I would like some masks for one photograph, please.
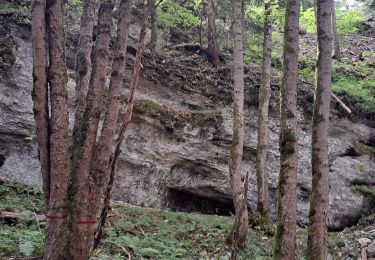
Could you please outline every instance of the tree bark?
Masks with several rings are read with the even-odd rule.
[[[49,119],[48,94],[47,69],[48,64],[47,59],[47,54],[48,50],[47,47],[46,22],[45,17],[46,5],[45,0],[34,0],[32,3],[32,34],[33,56],[33,90],[32,95],[34,104],[33,109],[36,126],[37,140],[38,144],[43,184],[43,190],[45,198],[45,205],[47,210],[50,194],[50,149],[49,137],[50,132]]]
[[[155,51],[156,49],[158,38],[158,34],[157,15],[157,9],[155,4],[155,0],[150,0],[150,7],[151,33],[151,37],[149,46],[152,51]]]
[[[118,159],[121,152],[121,148],[125,135],[127,129],[131,120],[132,116],[133,109],[135,97],[135,93],[138,83],[140,71],[142,66],[141,64],[141,60],[144,48],[144,45],[147,27],[148,17],[150,8],[150,2],[149,0],[144,9],[143,13],[143,23],[138,44],[137,52],[133,68],[132,79],[131,78],[130,90],[126,108],[124,116],[120,127],[118,136],[115,142],[115,149],[110,162],[109,170],[110,174],[108,183],[107,188],[105,192],[104,205],[101,212],[99,226],[95,238],[95,247],[98,245],[102,237],[106,221],[107,215],[110,209],[110,200],[112,196],[112,190],[116,172],[117,168]]]
[[[336,23],[336,13],[334,1],[332,0],[332,10],[331,14],[332,18],[332,27],[333,33],[334,51],[334,57],[336,60],[341,62],[341,54],[340,47],[337,30]]]
[[[327,233],[329,202],[329,184],[328,139],[329,117],[331,94],[330,83],[331,85],[331,76],[332,60],[331,56],[332,50],[332,39],[331,12],[332,0],[317,0],[317,21],[318,43],[318,55],[316,67],[317,69],[317,79],[316,81],[312,133],[312,189],[310,202],[307,259],[312,260],[323,260],[327,259]]]
[[[68,114],[67,91],[66,86],[67,80],[65,60],[65,45],[64,22],[63,1],[52,0],[48,0],[47,3],[46,17],[48,34],[49,54],[49,65],[48,78],[50,90],[51,111],[50,128],[50,190],[49,205],[47,213],[46,233],[44,259],[58,259],[65,242],[64,234],[60,231],[63,217],[64,203],[68,182],[68,122]]]
[[[229,168],[231,183],[232,193],[236,214],[241,216],[236,216],[235,229],[233,229],[239,233],[234,232],[233,237],[233,242],[232,246],[238,245],[239,248],[242,248],[246,239],[248,228],[248,221],[247,202],[242,198],[246,197],[243,193],[241,175],[241,165],[243,152],[244,136],[244,72],[243,49],[243,45],[242,2],[241,0],[232,0],[233,10],[233,22],[234,44],[233,52],[234,64],[234,91],[233,96],[234,100],[233,109],[233,139],[230,151]],[[246,210],[241,210],[244,206]]]
[[[265,2],[265,21],[264,28],[263,51],[263,58],[262,71],[261,84],[259,92],[259,101],[258,124],[258,143],[257,148],[256,169],[257,177],[258,197],[257,210],[260,214],[262,218],[262,222],[267,223],[269,222],[268,184],[268,175],[266,170],[267,148],[268,117],[269,101],[271,93],[270,89],[271,73],[271,54],[272,32],[272,1]]]
[[[130,12],[132,4],[132,0],[122,0],[120,4],[120,13],[118,21],[118,26],[116,42],[114,50],[114,55],[113,59],[108,101],[107,102],[106,111],[100,138],[96,146],[96,150],[94,163],[91,172],[92,177],[94,181],[90,190],[91,194],[90,197],[95,200],[94,205],[96,206],[92,207],[91,218],[95,218],[100,206],[100,200],[103,194],[104,179],[108,171],[109,162],[112,148],[114,144],[114,140],[115,130],[117,126],[118,117],[120,110],[120,100],[121,88],[123,83],[125,68],[128,37],[130,21],[131,16]],[[94,249],[97,245],[94,241]]]
[[[277,195],[277,226],[274,241],[273,259],[295,259],[296,223],[296,212],[297,196],[296,191],[298,164],[297,124],[297,109],[296,105],[297,97],[297,93],[296,89],[297,85],[298,57],[299,48],[298,44],[299,38],[299,16],[300,0],[288,0],[286,7],[284,34],[283,61],[284,72],[280,92],[280,167]]]
[[[77,133],[81,124],[86,105],[86,98],[89,87],[89,83],[91,72],[91,56],[93,41],[93,33],[95,18],[95,12],[96,0],[83,0],[82,3],[83,13],[82,13],[80,29],[80,37],[75,66],[76,74],[76,94],[77,98],[76,103],[76,110],[75,115],[74,128],[73,132]]]
[[[91,166],[93,161],[94,149],[97,135],[98,125],[100,118],[100,110],[102,102],[105,82],[107,74],[107,69],[109,61],[109,47],[111,36],[112,15],[113,5],[112,0],[105,0],[101,2],[98,14],[98,25],[96,42],[94,52],[94,57],[89,90],[87,95],[85,112],[78,133],[73,133],[73,140],[70,171],[70,182],[67,203],[67,213],[68,217],[66,223],[67,231],[70,235],[66,254],[72,259],[88,259],[91,250],[95,228],[96,221],[95,216],[90,215],[91,209],[99,199],[97,198],[98,194],[94,194],[90,192],[93,181],[92,176],[90,176]],[[90,198],[91,193],[94,197]]]
[[[218,65],[220,61],[219,58],[217,36],[215,18],[214,0],[211,0],[210,3],[208,17],[208,41],[207,54],[210,61],[214,66]]]

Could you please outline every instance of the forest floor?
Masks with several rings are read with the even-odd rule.
[[[157,259],[230,259],[230,247],[226,242],[234,220],[233,216],[229,217],[188,213],[173,212],[169,210],[162,210],[134,207],[124,204],[116,203],[109,217],[105,236],[99,248],[94,254],[92,259],[131,259]],[[0,259],[36,259],[42,255],[45,220],[43,213],[43,196],[40,190],[10,183],[2,183],[0,187],[0,213],[9,212],[17,213],[17,217],[13,219],[0,220]],[[368,218],[360,221],[358,225],[337,233],[329,233],[329,243],[330,259],[358,259],[361,249],[375,240],[375,227],[368,224],[373,221]],[[249,230],[248,237],[245,248],[241,253],[240,259],[270,259],[272,250],[272,238],[274,229],[272,225],[254,227]],[[298,228],[297,233],[298,259],[304,259],[307,240],[307,229]]]

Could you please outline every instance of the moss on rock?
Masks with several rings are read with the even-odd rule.
[[[165,105],[162,105],[150,100],[137,100],[134,105],[135,113],[143,114],[159,120],[162,125],[168,130],[171,130],[183,128],[185,125],[190,124],[193,128],[197,128],[206,126],[209,124],[214,126],[218,129],[223,121],[223,119],[220,113],[214,110],[206,111],[177,110],[172,108]]]

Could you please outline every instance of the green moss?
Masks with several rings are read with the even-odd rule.
[[[369,196],[375,197],[375,189],[369,187],[364,185],[356,185],[352,188],[354,188],[354,190],[364,195]]]
[[[11,66],[15,63],[16,59],[14,48],[14,44],[11,38],[7,36],[0,38],[0,68],[2,67]],[[4,28],[0,28],[0,33],[4,33],[5,36],[5,30]]]
[[[179,129],[189,124],[194,128],[202,127],[208,124],[212,124],[218,129],[223,120],[221,114],[215,111],[179,111],[165,105],[162,105],[150,100],[137,100],[134,105],[135,113],[144,114],[156,119],[160,121],[163,126],[170,130]]]
[[[358,142],[358,144],[357,142],[355,146],[356,150],[360,153],[359,154],[365,155],[369,155],[374,156],[375,154],[375,148]]]
[[[276,229],[276,233],[273,242],[273,259],[277,260],[278,258],[279,260],[282,246],[281,244],[282,242],[282,237],[284,232],[284,228],[283,224],[279,221],[277,223]]]
[[[295,150],[294,146],[297,140],[296,136],[293,130],[289,129],[286,129],[282,131],[280,135],[280,152],[284,154],[291,154],[295,152]]]

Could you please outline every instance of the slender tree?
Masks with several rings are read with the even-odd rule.
[[[280,137],[279,141],[280,149],[280,168],[277,195],[277,227],[274,242],[273,259],[295,259],[296,226],[296,217],[297,197],[296,190],[298,166],[297,124],[297,93],[296,89],[297,85],[298,58],[299,48],[298,44],[299,38],[299,22],[300,0],[288,0],[286,5],[284,33],[283,60],[283,70],[284,70],[282,82],[280,89]]]
[[[336,23],[337,25],[336,14],[335,5],[334,0],[332,0],[332,13],[331,11],[332,21],[333,38],[334,46],[334,57],[337,61],[341,61],[341,53],[339,41],[338,37],[337,28]]]
[[[80,29],[80,36],[78,48],[75,65],[76,75],[76,97],[77,95],[76,106],[75,121],[74,128],[75,128],[74,132],[77,132],[82,120],[86,105],[86,98],[89,87],[89,83],[91,72],[91,55],[93,42],[92,41],[95,20],[95,12],[96,0],[82,0],[82,13]]]
[[[244,135],[244,72],[243,47],[242,0],[232,0],[233,10],[233,23],[234,45],[233,51],[234,63],[234,74],[233,113],[233,139],[230,152],[229,169],[231,182],[232,194],[235,208],[236,218],[232,244],[232,259],[236,259],[236,251],[244,245],[246,239],[248,228],[248,216],[246,196],[245,192],[248,189],[243,189],[243,183],[241,179],[241,165],[243,153]]]
[[[115,142],[115,150],[112,156],[109,166],[109,179],[107,187],[104,198],[104,205],[101,211],[100,218],[100,222],[96,233],[95,240],[95,247],[98,245],[102,237],[107,216],[110,209],[110,200],[112,196],[112,190],[115,178],[117,167],[118,161],[121,151],[121,147],[124,140],[126,131],[130,123],[132,116],[135,98],[135,94],[138,83],[141,67],[141,61],[142,55],[144,48],[144,43],[146,34],[147,26],[148,11],[150,8],[150,2],[148,2],[148,6],[145,6],[144,10],[143,23],[138,44],[137,52],[134,64],[131,82],[130,86],[130,90],[124,115],[121,121],[122,122],[120,127],[118,136]]]
[[[214,1],[210,0],[209,4],[208,21],[208,41],[207,54],[209,59],[215,67],[219,64],[219,52],[217,38],[217,33],[215,19],[215,8]]]
[[[157,7],[155,1],[157,0],[150,0],[150,4],[151,30],[151,37],[150,41],[149,46],[151,50],[155,51],[157,43],[158,38],[158,34],[157,15]]]
[[[332,39],[331,12],[332,0],[317,0],[317,23],[318,45],[318,56],[316,66],[316,73],[317,77],[316,81],[312,133],[312,188],[310,204],[307,259],[312,260],[323,260],[327,259],[327,228],[329,204],[329,184],[328,139],[329,117],[331,94],[330,83],[331,85],[331,74],[332,60],[331,56],[332,50]]]
[[[262,71],[261,84],[259,92],[258,128],[258,142],[257,147],[256,170],[257,177],[258,197],[257,210],[260,214],[262,218],[262,222],[266,223],[269,222],[268,183],[268,175],[266,170],[267,148],[267,136],[268,126],[267,128],[268,117],[269,101],[271,93],[270,89],[271,73],[271,53],[272,31],[272,9],[273,1],[265,1],[265,18],[264,27],[263,50],[263,56]]]
[[[111,150],[115,141],[115,131],[117,127],[118,118],[120,110],[120,102],[121,88],[123,83],[126,59],[126,53],[128,42],[128,37],[130,21],[130,13],[133,0],[122,0],[120,4],[120,11],[117,30],[117,35],[114,50],[111,75],[109,89],[109,93],[104,120],[99,141],[97,142],[95,150],[95,159],[91,170],[91,174],[93,177],[92,187],[90,189],[91,194],[90,197],[97,199],[102,197],[103,191],[104,180],[107,173],[111,154]],[[99,203],[95,203],[98,207],[92,207],[91,218],[95,218],[100,206]],[[101,196],[95,196],[95,194],[101,194]]]
[[[46,3],[46,17],[49,51],[49,58],[48,79],[50,94],[51,113],[50,118],[50,158],[49,181],[50,181],[48,202],[45,245],[44,259],[58,259],[65,242],[62,229],[62,219],[64,214],[66,189],[68,185],[68,169],[69,165],[68,146],[69,142],[68,129],[68,112],[67,91],[66,87],[67,79],[67,75],[65,61],[65,37],[64,30],[63,1],[58,1],[48,0]],[[34,31],[38,28],[33,28]]]
[[[36,129],[37,137],[43,182],[43,188],[46,205],[47,209],[50,195],[50,152],[49,141],[50,135],[49,118],[48,97],[47,66],[47,47],[45,13],[46,4],[44,0],[34,0],[32,3],[32,34],[33,56],[33,91],[32,95],[34,104],[33,110],[36,123]]]

